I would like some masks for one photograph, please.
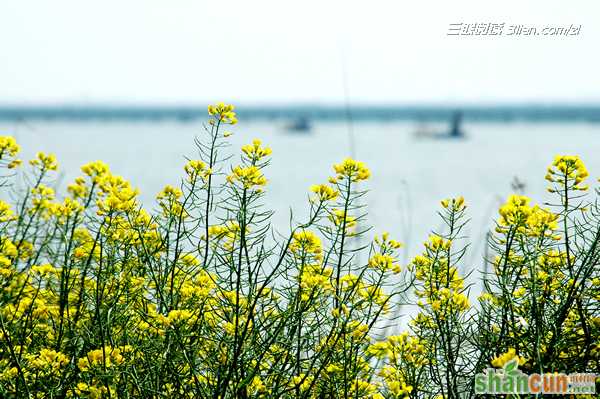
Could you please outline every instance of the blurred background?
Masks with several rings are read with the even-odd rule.
[[[257,137],[273,148],[266,205],[275,208],[274,225],[286,232],[291,208],[298,217],[306,213],[308,186],[326,181],[332,164],[349,155],[368,163],[374,177],[364,185],[371,191],[366,199],[374,234],[386,230],[407,244],[406,257],[417,254],[430,231],[442,226],[436,214],[440,199],[463,194],[469,207],[470,222],[468,232],[476,242],[469,253],[473,266],[482,264],[482,238],[495,219],[497,207],[510,192],[521,191],[540,203],[547,202],[545,168],[557,153],[581,155],[592,176],[600,177],[600,105],[599,80],[600,4],[595,0],[569,2],[550,0],[487,2],[473,1],[367,2],[198,1],[106,0],[102,2],[21,0],[0,2],[0,134],[16,136],[27,159],[40,150],[56,153],[61,163],[61,186],[76,177],[82,164],[100,158],[140,189],[142,201],[152,208],[155,194],[166,184],[177,183],[186,157],[195,157],[193,138],[202,134],[207,104],[219,101],[236,104],[240,123],[232,128],[232,152]]]

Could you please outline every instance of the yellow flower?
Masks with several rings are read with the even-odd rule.
[[[385,341],[377,342],[370,345],[367,349],[368,354],[376,357],[381,360],[387,357],[392,355],[391,347],[389,342]]]
[[[85,183],[85,178],[81,177],[76,178],[74,183],[67,185],[67,191],[71,194],[73,198],[77,199],[81,199],[87,197],[89,191]]]
[[[508,351],[498,356],[491,361],[491,363],[494,367],[501,368],[507,363],[514,359],[516,359],[519,365],[525,364],[526,360],[524,357],[518,356],[516,354],[516,350],[513,348],[509,348]]]
[[[129,351],[131,347],[126,346],[124,347],[115,347],[105,346],[104,349],[96,349],[88,352],[86,356],[77,360],[78,368],[82,371],[87,371],[96,366],[102,366],[108,368],[115,367],[122,364],[125,360],[121,353]]]
[[[542,254],[542,255],[538,260],[539,265],[547,269],[558,269],[565,264],[567,257],[566,252],[562,252],[555,250],[551,250],[546,253]]]
[[[548,169],[548,174],[544,177],[550,182],[561,184],[567,184],[568,180],[573,182],[572,189],[584,191],[588,189],[588,185],[580,185],[589,175],[589,174],[583,162],[578,156],[562,155],[557,155],[552,164]],[[556,189],[551,189],[549,190],[553,191]]]
[[[45,264],[43,265],[35,265],[31,267],[31,271],[40,275],[41,276],[46,276],[52,273],[56,273],[58,269],[57,269],[50,264]]]
[[[156,197],[165,217],[173,216],[179,218],[186,218],[189,216],[188,212],[184,209],[183,205],[178,199],[183,195],[182,191],[178,188],[174,187],[170,185],[166,185],[163,189]]]
[[[302,290],[301,301],[308,301],[313,295],[317,295],[321,293],[327,293],[333,291],[330,279],[333,273],[333,269],[330,267],[323,267],[318,263],[305,266],[299,278]]]
[[[103,177],[109,174],[110,172],[108,165],[101,161],[96,161],[83,165],[80,170],[85,174],[91,178],[94,183],[99,183]]]
[[[536,205],[531,210],[531,214],[527,217],[526,228],[527,226],[526,234],[533,237],[538,237],[542,235],[549,237],[553,237],[553,231],[558,229],[558,215],[546,209],[541,208]]]
[[[355,217],[349,215],[342,209],[334,209],[330,215],[329,214],[329,219],[333,222],[335,226],[343,228],[345,226],[346,232],[357,225],[357,221]],[[345,224],[344,223],[345,220]]]
[[[338,373],[342,371],[343,371],[342,367],[337,364],[329,364],[326,369],[327,373],[332,374]]]
[[[31,189],[32,197],[32,203],[34,207],[31,212],[38,210],[49,210],[52,206],[51,201],[53,201],[55,197],[55,193],[53,189],[44,185],[45,184],[39,184],[38,186]]]
[[[38,152],[35,158],[28,162],[33,166],[39,166],[43,170],[57,170],[58,166],[55,155],[53,154],[47,154],[42,152]]]
[[[382,237],[377,236],[374,238],[374,242],[378,245],[379,245],[382,251],[382,252],[390,248],[395,250],[400,248],[404,245],[402,243],[393,239],[389,239],[389,233],[387,232],[383,232],[381,236]]]
[[[392,271],[395,273],[399,273],[401,270],[400,266],[396,263],[394,258],[390,255],[377,253],[370,259],[368,263],[369,267],[385,272],[386,271]]]
[[[234,107],[233,105],[224,104],[222,102],[217,104],[208,106],[208,114],[216,119],[220,123],[230,124],[232,125],[237,123],[236,113],[234,111],[233,113]],[[212,124],[215,122],[211,120]]]
[[[83,211],[84,207],[75,199],[70,198],[66,197],[61,205],[61,203],[52,204],[54,205],[50,209],[50,213],[55,216],[56,216],[59,222],[62,223],[73,214],[77,214]]]
[[[235,221],[231,220],[221,225],[214,225],[209,227],[208,232],[209,237],[213,237],[217,240],[225,239],[224,246],[227,249],[231,249],[235,241],[240,237],[241,229],[240,225]],[[246,226],[246,233],[249,233],[249,228]]]
[[[186,309],[176,309],[170,311],[167,316],[167,320],[169,325],[180,324],[178,323],[186,322],[190,319],[192,318],[193,314],[192,312]]]
[[[392,394],[396,397],[407,397],[408,395],[412,390],[412,386],[405,384],[404,381],[388,381],[387,385]]]
[[[451,199],[446,199],[441,201],[441,203],[442,207],[446,208],[450,208],[455,211],[459,211],[465,208],[466,208],[465,202],[464,201],[464,197],[460,196],[459,197]]]
[[[220,225],[210,226],[208,232],[209,236],[223,237],[223,235],[234,236],[240,229],[239,223],[232,221],[228,221],[226,224]]]
[[[435,252],[436,251],[446,251],[450,249],[452,243],[451,240],[446,240],[443,238],[439,236],[434,234],[429,237],[429,241],[424,243],[425,247]]]
[[[13,169],[21,165],[22,164],[22,160],[18,159],[15,159],[11,161],[7,166],[9,169]]]
[[[0,136],[0,159],[1,161],[6,153],[11,157],[14,157],[20,150],[20,146],[17,144],[15,139],[11,136]]]
[[[163,189],[157,196],[157,200],[162,200],[173,201],[179,199],[182,195],[182,191],[178,188],[176,188],[170,185],[166,185]]]
[[[259,376],[255,376],[252,380],[248,387],[249,390],[251,394],[256,393],[263,393],[267,391],[267,387],[266,386]]]
[[[212,171],[203,161],[199,160],[190,160],[184,167],[185,172],[187,173],[189,182],[193,182],[199,177],[205,181],[207,180],[212,173]]]
[[[245,145],[242,147],[242,151],[248,158],[248,159],[254,163],[267,156],[271,155],[272,151],[269,147],[261,147],[261,140],[255,139],[252,144]]]
[[[349,327],[352,331],[352,335],[354,338],[358,340],[366,338],[367,340],[371,339],[367,337],[367,333],[369,332],[369,326],[366,324],[361,323],[357,321],[355,321],[351,323],[350,322]]]
[[[85,383],[81,382],[76,385],[75,392],[79,397],[91,399],[100,399],[108,396],[110,391],[110,397],[115,397],[115,388],[110,385],[108,389],[103,385],[89,385]]]
[[[321,240],[316,234],[311,231],[305,230],[293,233],[293,239],[289,247],[291,252],[299,256],[307,255],[311,254],[320,257],[322,250]]]
[[[306,391],[311,386],[313,379],[314,378],[310,376],[306,376],[305,374],[301,374],[293,377],[291,383],[293,387],[298,387],[302,393],[303,392]]]
[[[16,219],[15,218],[15,216],[9,204],[1,200],[0,201],[0,222],[5,222]]]
[[[113,212],[129,212],[136,208],[138,205],[136,198],[140,191],[132,188],[129,182],[119,176],[109,175],[104,176],[100,182],[101,195],[103,198],[97,201],[98,211],[98,215],[104,215]]]
[[[232,184],[238,181],[242,184],[244,188],[249,189],[256,188],[260,190],[260,187],[267,184],[267,180],[264,176],[259,168],[255,166],[249,166],[245,167],[241,166],[237,166],[232,170],[232,174],[227,177],[227,181]]]
[[[367,381],[362,380],[358,379],[355,379],[351,386],[349,397],[367,397],[370,395],[375,393],[376,387],[372,384]]]
[[[487,292],[485,292],[480,295],[478,299],[482,302],[491,302],[494,298],[495,297],[491,294]]]
[[[510,195],[505,204],[501,206],[499,210],[500,216],[498,223],[502,226],[521,226],[526,223],[527,219],[531,213],[531,208],[529,205],[530,200],[527,196],[514,195]]]
[[[314,185],[310,187],[310,191],[318,195],[313,200],[318,200],[322,202],[336,199],[339,193],[335,189],[330,186],[323,184],[318,185]]]
[[[354,182],[368,179],[370,176],[370,171],[363,162],[357,161],[350,158],[346,158],[343,162],[339,164],[335,164],[333,167],[337,175],[337,179],[340,180],[347,178]]]
[[[510,195],[505,204],[500,207],[499,211],[500,217],[498,221],[498,227],[496,230],[501,233],[505,233],[508,231],[507,227],[515,227],[521,233],[531,236],[552,236],[552,232],[558,228],[557,220],[558,216],[550,211],[542,208],[536,205],[532,207],[529,204],[530,200],[528,197],[517,195]]]
[[[467,310],[470,306],[470,304],[467,296],[462,293],[453,292],[451,298],[452,302],[457,310],[462,311]]]
[[[69,359],[67,356],[60,352],[50,349],[43,348],[40,351],[38,356],[32,362],[33,367],[40,370],[44,370],[53,372],[57,372],[69,363]]]

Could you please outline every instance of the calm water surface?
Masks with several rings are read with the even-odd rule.
[[[498,205],[511,191],[511,181],[517,176],[525,185],[525,192],[537,202],[547,201],[545,169],[557,153],[577,154],[582,157],[593,177],[600,177],[600,124],[466,124],[467,139],[454,141],[415,138],[416,124],[411,122],[370,123],[354,124],[356,158],[366,162],[372,171],[372,178],[364,186],[371,191],[366,198],[372,233],[388,231],[407,244],[405,256],[410,258],[421,251],[421,245],[431,230],[442,226],[436,214],[440,199],[463,194],[469,207],[470,224],[467,231],[472,237],[481,238],[494,221]],[[0,133],[15,135],[23,149],[23,158],[30,158],[39,150],[56,153],[64,173],[62,186],[80,174],[79,167],[86,162],[99,159],[108,163],[114,173],[123,175],[141,190],[141,200],[151,207],[156,194],[165,184],[176,184],[182,176],[186,156],[195,157],[194,137],[203,134],[202,124],[160,123],[72,123],[52,122],[10,123],[1,122]],[[345,123],[325,122],[315,125],[311,135],[294,135],[286,132],[283,123],[275,121],[242,122],[233,128],[231,152],[256,137],[273,148],[272,163],[266,173],[269,181],[266,203],[275,210],[274,227],[283,232],[287,231],[290,208],[298,217],[307,213],[307,190],[311,184],[325,182],[332,173],[331,165],[350,155],[348,129]],[[482,246],[480,239],[470,249],[469,260],[477,268],[481,265]]]

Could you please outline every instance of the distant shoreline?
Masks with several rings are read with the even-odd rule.
[[[350,119],[354,121],[387,121],[404,120],[422,122],[447,122],[455,112],[460,111],[465,121],[488,122],[583,122],[600,123],[600,105],[581,106],[569,105],[530,105],[468,106],[356,106],[349,108],[341,106],[308,106],[240,106],[236,110],[240,118],[247,120],[258,119],[291,119],[304,118],[317,121],[342,121]],[[138,106],[134,105],[118,106],[101,106],[65,105],[63,106],[0,106],[0,120],[9,121],[50,120],[79,121],[146,121],[167,120],[188,121],[203,120],[206,116],[206,110],[199,106]]]

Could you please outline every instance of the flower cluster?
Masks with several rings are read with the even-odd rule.
[[[250,144],[242,146],[242,151],[247,157],[249,161],[253,164],[255,164],[265,157],[271,155],[272,151],[269,147],[265,147],[261,146],[261,140],[256,139]]]
[[[6,165],[8,169],[13,169],[21,164],[21,160],[15,158],[20,151],[20,147],[12,136],[0,136],[0,164]]]
[[[460,196],[456,198],[446,199],[441,201],[441,205],[446,209],[450,208],[454,211],[458,211],[462,210],[466,207],[464,199],[464,197]]]
[[[321,241],[317,235],[311,231],[307,230],[302,230],[293,234],[293,239],[289,247],[292,253],[298,256],[302,256],[311,255],[318,258],[322,255],[322,246]]]
[[[369,259],[368,264],[369,267],[383,272],[391,271],[394,273],[400,273],[401,267],[396,256],[396,250],[402,247],[401,243],[395,240],[389,238],[389,233],[386,232],[379,236],[374,237],[374,244],[376,248],[376,251],[373,256]]]
[[[338,197],[339,193],[337,190],[328,185],[324,184],[319,185],[314,185],[310,187],[310,191],[316,194],[316,196],[310,200],[313,201],[318,201],[322,202],[334,200]]]
[[[204,162],[200,160],[190,160],[184,167],[185,171],[188,176],[188,182],[193,183],[200,179],[205,182],[212,173],[211,167],[209,169]]]
[[[214,105],[208,105],[208,114],[216,119],[210,119],[211,124],[215,124],[215,120],[219,123],[229,124],[233,125],[237,123],[237,119],[236,114],[233,110],[234,110],[234,106],[229,104],[225,104],[221,102]]]
[[[333,179],[340,181],[346,179],[355,182],[363,180],[366,180],[370,177],[371,173],[370,171],[363,162],[357,161],[350,158],[346,158],[342,163],[333,165],[334,170],[337,176]]]
[[[589,185],[582,185],[583,182],[589,175],[584,163],[582,161],[578,156],[563,155],[556,156],[545,177],[547,181],[561,185],[565,185],[572,181],[571,189],[576,190],[584,191],[588,189]],[[557,189],[550,188],[549,190],[553,192]],[[565,190],[562,187],[557,190]]]
[[[233,168],[231,175],[227,176],[227,181],[232,184],[239,182],[246,189],[255,189],[260,190],[263,185],[264,187],[267,183],[267,180],[264,176],[260,168],[253,166],[237,166]]]
[[[513,360],[517,361],[518,365],[522,365],[526,363],[526,359],[524,357],[516,355],[516,350],[513,348],[509,348],[508,351],[494,358],[491,363],[494,367],[501,368],[507,363]]]
[[[47,154],[43,152],[38,152],[35,158],[29,161],[31,165],[39,168],[44,171],[54,171],[58,169],[58,164],[56,158],[54,154]]]
[[[117,212],[128,212],[138,208],[137,195],[139,194],[139,190],[133,188],[128,181],[119,176],[113,175],[107,175],[100,181],[99,186],[100,191],[99,194],[100,198],[97,202],[98,210],[98,215],[106,215]]]
[[[558,215],[554,214],[550,211],[539,207],[538,205],[530,206],[530,200],[527,196],[511,195],[507,200],[505,204],[501,206],[499,210],[500,217],[496,231],[504,233],[508,232],[513,227],[517,232],[532,236],[538,236],[542,235],[547,236],[554,237],[553,232],[558,229],[557,221]]]

